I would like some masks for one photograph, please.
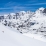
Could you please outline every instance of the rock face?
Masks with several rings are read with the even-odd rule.
[[[46,7],[43,12],[44,13],[46,13]]]

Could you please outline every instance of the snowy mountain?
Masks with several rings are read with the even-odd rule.
[[[0,16],[0,23],[1,23],[7,27],[11,27],[9,28],[16,30],[16,32],[18,32],[22,34],[29,33],[29,34],[33,33],[31,34],[41,35],[41,36],[46,38],[46,8],[41,7],[41,8],[38,9],[34,12],[29,11],[25,12],[26,11],[21,11],[17,13],[14,13],[6,14],[2,16]]]

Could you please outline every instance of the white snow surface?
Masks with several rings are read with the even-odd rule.
[[[42,38],[44,37],[38,34],[28,33],[27,33],[22,34],[31,38],[33,38],[39,40],[43,42],[46,42],[46,38]]]
[[[12,31],[1,24],[0,25],[0,46],[46,46],[46,42],[44,42],[37,40],[36,39],[27,37],[20,34],[13,31]]]

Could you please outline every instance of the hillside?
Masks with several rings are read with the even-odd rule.
[[[46,43],[35,39],[24,36],[11,30],[10,30],[1,24],[0,25],[0,46],[46,46]]]

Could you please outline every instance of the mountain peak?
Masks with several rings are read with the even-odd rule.
[[[24,11],[19,11],[22,13],[27,13]]]
[[[42,11],[46,8],[40,7],[42,8],[39,8],[40,11]]]

